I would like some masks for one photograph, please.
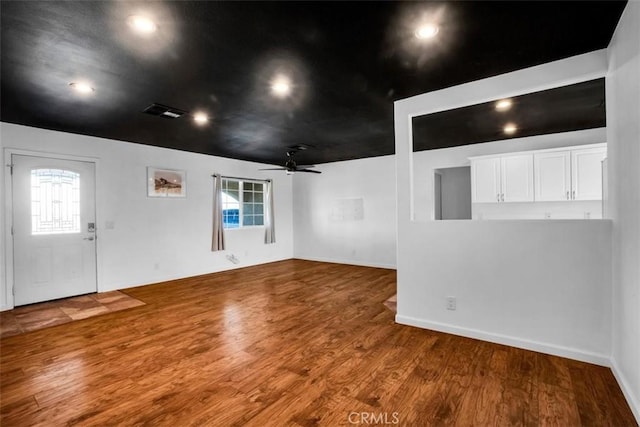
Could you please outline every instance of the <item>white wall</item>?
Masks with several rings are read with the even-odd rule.
[[[4,148],[96,158],[97,164],[97,222],[98,290],[104,291],[146,284],[290,258],[293,254],[292,201],[292,178],[282,173],[257,171],[265,165],[143,145],[1,123],[0,134]],[[211,253],[212,207],[212,177],[213,172],[234,176],[254,178],[272,178],[274,182],[276,229],[277,243],[265,246],[263,228],[226,231],[227,251]],[[146,193],[146,166],[186,170],[187,180],[187,198],[181,199],[147,198]],[[3,308],[11,307],[11,299],[3,278]],[[233,264],[225,257],[234,253],[241,263]],[[105,229],[105,222],[114,222],[114,229]],[[3,227],[1,240],[5,242],[6,231]]]
[[[457,167],[470,165],[469,157],[524,151],[547,149],[579,145],[595,144],[606,142],[606,127],[586,130],[511,139],[491,142],[474,144],[457,147],[417,152],[413,154],[414,216],[415,221],[424,221],[433,219],[433,177],[435,169]],[[503,209],[511,209],[517,215],[517,204],[498,205]],[[545,206],[541,212],[543,219],[545,210],[553,207]],[[600,202],[595,202],[596,207],[600,207]],[[569,202],[563,206],[569,206],[573,204]]]
[[[5,195],[5,172],[4,170],[0,172],[0,202],[2,205],[0,208],[0,311],[9,308],[9,298],[13,298],[9,294],[6,284],[7,282],[5,256],[6,251],[4,234],[5,230],[5,211],[4,207]],[[4,148],[5,143],[2,137],[2,129],[0,126],[0,148],[1,152],[4,152]],[[5,165],[9,162],[4,162],[1,164]],[[5,160],[3,155],[2,157],[3,161]],[[3,169],[7,167],[4,165]]]
[[[398,261],[398,322],[570,357],[607,365],[610,348],[610,221],[544,221],[447,221],[411,222],[407,231],[416,238],[404,240]],[[446,310],[446,299],[449,295],[457,297],[457,311]]]
[[[395,160],[394,156],[378,157],[319,165],[318,168],[323,174],[296,174],[293,189],[294,234],[295,238],[294,253],[295,258],[391,268],[396,268],[396,235]],[[363,219],[356,219],[351,215],[340,215],[339,210],[345,206],[345,200],[363,199]]]
[[[614,371],[637,418],[640,423],[640,2],[630,1],[627,5],[609,47],[609,69],[606,88],[607,106],[609,193],[609,204],[606,209],[613,221],[613,343],[612,358]]]
[[[427,152],[422,159],[412,154],[411,118],[415,116],[566,85],[603,77],[607,70],[606,51],[596,51],[591,53],[397,101],[394,107],[397,164],[398,240],[398,322],[470,336],[602,364],[609,364],[611,308],[611,222],[606,220],[582,221],[420,221],[417,214],[426,210],[428,197],[418,190],[432,175],[432,168],[462,166],[461,160],[473,154],[463,151],[482,149],[476,146],[462,147],[446,152],[447,163],[435,158],[443,153]],[[458,310],[449,312],[444,308],[447,295],[458,298]],[[424,188],[433,188],[430,180]]]

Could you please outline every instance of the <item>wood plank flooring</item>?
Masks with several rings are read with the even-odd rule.
[[[290,426],[387,425],[416,426],[447,425],[475,426],[540,425],[575,426],[630,426],[637,425],[610,370],[602,367],[480,341],[394,324],[394,314],[382,304],[395,293],[395,271],[389,270],[293,260],[125,290],[147,305],[2,339],[0,362],[0,425],[5,426],[55,425]]]

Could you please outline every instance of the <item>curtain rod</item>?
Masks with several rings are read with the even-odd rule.
[[[240,177],[227,176],[219,174],[213,174],[212,177],[215,177],[219,176],[222,178],[240,180],[247,181],[266,182],[270,182],[273,180],[269,179],[256,179],[252,178]]]

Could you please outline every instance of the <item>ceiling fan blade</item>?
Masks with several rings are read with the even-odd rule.
[[[276,168],[270,168],[258,169],[263,171],[272,170],[282,170],[286,171],[288,175],[298,172],[302,172],[319,174],[322,173],[321,171],[313,170],[316,166],[314,165],[297,165],[293,157],[296,151],[289,151],[286,153],[288,158],[286,162],[284,167]]]

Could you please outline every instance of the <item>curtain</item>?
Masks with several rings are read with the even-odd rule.
[[[274,211],[273,188],[273,184],[271,180],[266,182],[265,189],[266,189],[265,194],[264,206],[265,210],[264,220],[265,228],[265,244],[270,244],[275,243],[275,230]]]
[[[222,193],[222,180],[220,175],[214,175],[213,208],[213,226],[212,247],[212,251],[219,251],[225,249],[224,237],[223,218]]]

